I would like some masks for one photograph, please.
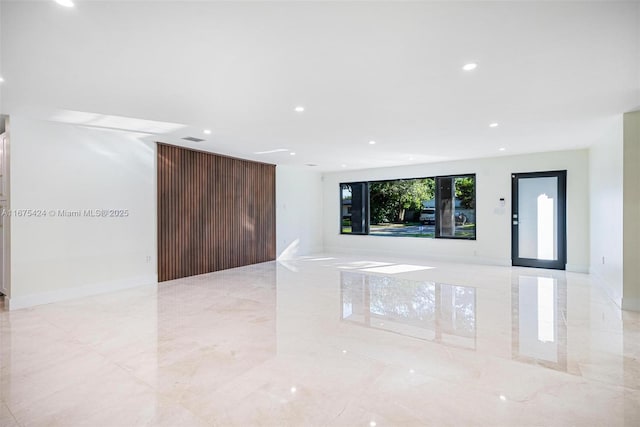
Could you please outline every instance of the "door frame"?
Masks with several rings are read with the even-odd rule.
[[[512,210],[510,219],[511,225],[512,265],[517,266],[565,270],[567,257],[566,250],[567,245],[566,242],[566,170],[557,170],[553,171],[520,173],[512,173]],[[557,250],[558,260],[543,260],[519,257],[519,242],[518,229],[519,225],[518,210],[518,179],[523,178],[543,178],[546,177],[556,177],[558,180],[557,239]]]
[[[0,259],[0,294],[5,295],[4,309],[9,309],[9,299],[11,296],[11,283],[10,264],[11,256],[10,252],[11,248],[10,240],[11,232],[10,200],[9,196],[10,184],[10,140],[9,117],[5,115],[0,115],[0,135],[2,136],[0,154],[0,173],[2,177],[0,184],[0,210],[2,226],[2,233],[0,233],[0,244],[2,247],[2,253]],[[0,300],[0,311],[2,311],[2,306]]]

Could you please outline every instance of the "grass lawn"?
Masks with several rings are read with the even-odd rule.
[[[426,226],[418,222],[413,222],[411,223],[406,223],[396,224],[392,223],[376,224],[371,226],[370,234],[378,236],[407,237],[412,237],[431,238],[435,237],[435,226]]]
[[[424,225],[418,222],[411,223],[402,223],[398,224],[394,223],[372,224],[370,227],[370,235],[379,236],[404,237],[435,238],[435,225]],[[457,225],[455,231],[454,237],[461,238],[474,238],[475,234],[475,224],[470,223],[463,225]],[[343,233],[352,233],[352,227],[343,225],[341,229]]]

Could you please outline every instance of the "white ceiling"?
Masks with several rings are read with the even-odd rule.
[[[318,170],[374,167],[586,147],[596,142],[616,115],[640,107],[640,7],[638,2],[317,2],[102,2],[77,0],[75,9],[66,9],[50,1],[1,1],[1,39],[2,112],[11,114],[24,109],[38,107],[174,123],[179,129],[156,139],[177,143],[183,135],[207,138],[205,142],[185,146],[278,164],[318,164]],[[470,73],[460,69],[467,62],[478,62],[478,68]],[[296,151],[259,155],[253,153],[280,148]],[[298,104],[307,108],[303,114],[293,111]],[[490,122],[499,122],[499,128],[488,128]],[[202,135],[205,128],[213,129],[212,135]]]

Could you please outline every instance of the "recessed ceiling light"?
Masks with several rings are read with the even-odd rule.
[[[208,129],[205,129],[203,132],[203,133],[208,135],[212,133],[212,131]]]
[[[348,166],[346,164],[342,164],[341,166],[342,168],[346,168]]]
[[[409,158],[410,161],[414,160],[414,158],[415,157],[411,156]]]
[[[292,156],[295,156],[297,154],[294,152],[288,153]]]
[[[56,3],[62,6],[67,7],[74,7],[74,4],[72,0],[55,0]]]
[[[3,83],[4,82],[4,78],[0,77],[0,83]]]
[[[506,151],[506,148],[505,147],[501,147],[500,149],[499,147],[499,151]]]
[[[297,112],[304,112],[305,110],[306,109],[302,106],[296,106],[294,110]]]
[[[494,128],[499,126],[499,124],[494,122],[493,124],[492,122],[489,126],[489,127]]]
[[[477,68],[477,64],[475,63],[467,63],[461,68],[466,71],[470,71],[475,69]]]
[[[286,152],[290,150],[281,148],[279,149],[270,150],[264,151],[254,152],[254,154],[268,154],[282,152]]]
[[[375,145],[376,143],[376,141],[372,140],[370,140],[369,143],[371,145]]]

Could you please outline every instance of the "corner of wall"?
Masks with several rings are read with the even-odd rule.
[[[622,218],[624,226],[623,241],[623,275],[622,306],[624,310],[640,311],[640,265],[638,261],[640,254],[640,224],[638,220],[640,216],[640,171],[637,166],[640,162],[640,111],[634,111],[624,114],[623,123],[623,156],[624,160],[623,167],[623,213]]]
[[[58,290],[53,292],[45,292],[29,295],[11,297],[7,299],[6,305],[10,311],[46,304],[102,294],[136,288],[154,286],[158,284],[157,275],[146,275],[144,276],[131,277],[126,279],[99,283],[84,286]]]
[[[598,138],[597,142],[589,148],[589,244],[589,273],[594,276],[596,282],[619,307],[622,302],[623,235],[624,231],[623,212],[623,115],[618,115],[610,119],[610,123],[606,132]]]
[[[155,155],[154,145],[145,139],[146,135],[131,131],[95,128],[44,120],[25,115],[12,115],[11,120],[10,190],[12,211],[24,213],[12,217],[10,255],[11,293],[8,305],[13,309],[75,298],[157,282],[155,256],[156,252]],[[29,211],[43,212],[31,215]]]
[[[278,165],[276,169],[276,251],[277,259],[282,260],[290,259],[323,251],[322,219],[323,215],[322,187],[324,176],[320,172],[307,170],[298,166]]]

